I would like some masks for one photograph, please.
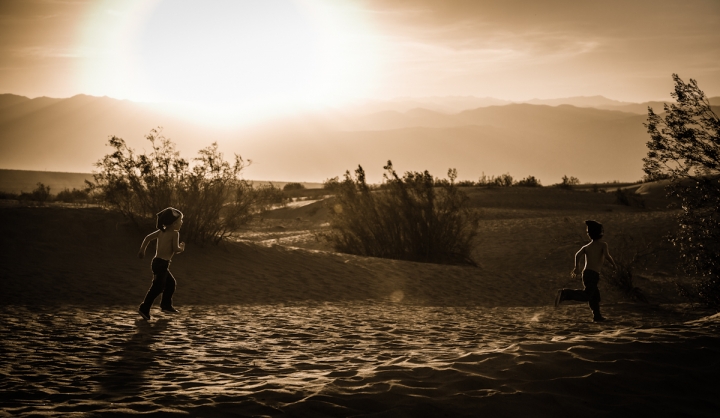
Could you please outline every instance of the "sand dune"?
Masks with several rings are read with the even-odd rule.
[[[238,306],[185,306],[181,316],[159,318],[148,323],[124,307],[72,307],[32,309],[5,306],[1,309],[3,350],[2,411],[9,416],[31,415],[64,416],[69,413],[105,416],[140,414],[152,416],[520,416],[715,416],[718,406],[717,361],[720,351],[717,336],[720,326],[717,317],[701,323],[683,323],[683,315],[670,312],[642,312],[616,305],[610,312],[618,320],[609,324],[578,323],[579,307],[560,310],[549,308],[434,308],[376,303],[331,303],[321,304]]]
[[[509,191],[471,197],[484,216],[474,256],[480,267],[446,266],[369,258],[336,253],[309,239],[325,221],[319,202],[270,214],[246,229],[246,240],[205,247],[188,244],[187,252],[176,257],[171,267],[179,283],[174,302],[182,313],[173,317],[154,308],[152,321],[141,320],[135,310],[150,283],[149,258],[140,261],[135,255],[145,231],[102,209],[74,209],[58,207],[0,207],[0,351],[0,416],[120,416],[140,414],[151,416],[625,416],[715,416],[717,407],[720,317],[685,304],[674,294],[673,259],[659,259],[637,278],[651,304],[630,303],[603,284],[603,310],[611,322],[592,324],[588,308],[580,303],[551,307],[554,288],[578,285],[567,276],[572,253],[584,238],[574,225],[591,216],[602,220],[617,236],[622,229],[640,237],[664,233],[673,213],[605,206],[603,194],[556,194],[553,199],[564,209],[553,208],[538,194],[526,208],[513,203],[523,199]]]

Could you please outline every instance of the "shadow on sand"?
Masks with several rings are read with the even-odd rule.
[[[116,398],[136,395],[143,391],[148,389],[148,372],[160,365],[156,357],[157,353],[152,345],[158,341],[158,337],[166,330],[170,321],[166,319],[161,319],[151,323],[144,320],[139,319],[135,321],[136,331],[130,338],[118,347],[112,347],[104,357],[102,361],[103,374],[97,378],[99,385],[99,398]]]

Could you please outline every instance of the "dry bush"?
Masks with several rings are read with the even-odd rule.
[[[478,186],[495,187],[512,187],[515,183],[513,177],[509,173],[503,174],[499,176],[487,176],[483,173],[477,183]]]
[[[523,178],[514,185],[521,187],[542,187],[540,180],[539,180],[533,176],[528,176],[527,178]]]
[[[611,254],[617,266],[617,269],[605,268],[603,275],[609,284],[631,300],[643,302],[647,303],[648,301],[643,291],[634,284],[635,274],[646,269],[648,265],[659,257],[664,252],[656,242],[647,240],[643,237],[636,237],[626,233],[621,232],[616,234],[612,244]]]
[[[60,192],[56,195],[55,200],[67,203],[73,203],[88,202],[90,199],[88,192],[84,190],[79,190],[74,188],[70,190],[66,188]]]
[[[574,188],[572,187],[579,185],[580,183],[579,179],[573,176],[567,177],[569,176],[565,175],[562,178],[562,182],[554,185],[554,186],[562,189],[571,190]]]
[[[720,311],[720,209],[720,124],[720,120],[706,95],[692,78],[687,84],[674,73],[675,89],[671,96],[676,99],[676,104],[664,105],[664,114],[657,114],[649,108],[646,126],[651,139],[647,144],[648,154],[644,160],[644,170],[648,179],[666,178],[670,180],[667,193],[679,200],[681,211],[677,219],[680,228],[671,241],[679,248],[686,273],[699,278],[695,288],[688,291],[692,297]]]
[[[479,216],[468,208],[468,197],[455,186],[455,170],[449,170],[450,180],[436,187],[433,177],[427,172],[406,172],[402,178],[398,176],[389,160],[385,170],[383,186],[373,189],[366,183],[364,171],[360,165],[353,176],[347,171],[343,182],[339,182],[335,199],[329,202],[331,232],[323,235],[337,251],[359,255],[424,262],[456,264],[474,264],[470,256]]]
[[[299,190],[304,190],[305,188],[306,187],[302,184],[297,182],[291,182],[284,185],[282,190],[286,192],[290,191]]]
[[[233,163],[226,162],[215,143],[199,151],[198,156],[191,163],[180,157],[173,143],[162,135],[160,130],[153,129],[145,138],[153,145],[150,154],[137,154],[120,138],[112,137],[108,144],[116,150],[95,164],[101,170],[93,175],[95,180],[91,191],[102,201],[117,209],[136,224],[153,217],[164,208],[172,206],[181,210],[185,216],[184,231],[188,239],[199,243],[212,242],[217,243],[241,225],[247,223],[256,212],[268,204],[264,199],[273,194],[263,190],[255,191],[248,182],[238,177],[247,164],[236,154]]]

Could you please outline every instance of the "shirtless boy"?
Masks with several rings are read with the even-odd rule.
[[[600,296],[598,285],[600,277],[599,273],[605,260],[610,261],[613,267],[617,267],[612,257],[610,256],[607,243],[602,240],[604,234],[604,230],[602,224],[592,220],[585,221],[587,228],[587,233],[591,240],[591,242],[582,247],[575,255],[575,266],[570,276],[574,278],[580,274],[583,257],[585,262],[582,272],[582,280],[584,289],[580,290],[576,289],[561,289],[557,291],[555,302],[555,308],[563,301],[567,300],[582,301],[587,302],[593,313],[593,321],[598,322],[606,320],[600,313]]]
[[[179,242],[179,230],[183,223],[183,215],[179,210],[169,207],[157,214],[156,231],[146,236],[143,241],[137,257],[143,258],[147,247],[151,241],[157,240],[155,256],[152,261],[151,268],[154,276],[152,284],[143,302],[138,309],[140,314],[145,320],[150,320],[150,309],[158,295],[162,293],[161,310],[167,313],[179,313],[172,305],[172,298],[176,285],[176,280],[170,272],[169,267],[173,255],[185,251],[185,242]]]

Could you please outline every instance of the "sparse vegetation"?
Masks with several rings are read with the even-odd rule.
[[[497,187],[510,187],[514,185],[514,181],[512,176],[508,173],[496,177],[494,176],[487,176],[483,173],[479,179],[477,184],[478,186]]]
[[[542,187],[541,182],[533,176],[529,176],[526,178],[524,178],[516,183],[516,186],[523,187]]]
[[[642,237],[636,237],[622,232],[614,235],[611,253],[618,269],[614,269],[606,267],[603,275],[605,279],[611,286],[619,291],[626,297],[632,300],[647,303],[648,301],[645,294],[641,288],[637,287],[634,280],[637,273],[645,269],[649,262],[657,257],[659,250],[655,244],[646,240]]]
[[[87,202],[90,198],[88,192],[84,190],[79,190],[75,188],[71,190],[66,188],[58,193],[54,200],[59,201],[66,203],[72,203]]]
[[[468,198],[454,183],[456,172],[449,170],[449,181],[436,187],[434,177],[427,172],[407,172],[400,178],[389,160],[385,170],[383,187],[375,190],[366,183],[364,170],[360,165],[353,176],[348,171],[339,186],[336,197],[329,202],[331,231],[324,236],[337,251],[360,255],[415,261],[453,264],[464,263],[474,264],[470,257],[472,245],[478,222],[478,215],[467,208]]]
[[[568,190],[572,190],[574,185],[575,186],[576,186],[580,184],[580,183],[579,179],[573,176],[568,177],[567,175],[563,175],[561,183],[554,185],[557,187]]]
[[[300,190],[304,190],[305,188],[306,187],[302,184],[297,182],[291,182],[284,185],[282,190],[286,192],[291,191]]]
[[[31,194],[31,200],[44,204],[51,197],[50,190],[51,190],[50,186],[47,186],[40,182],[37,185],[36,189],[33,190]]]
[[[151,218],[164,207],[173,206],[179,208],[186,215],[183,230],[189,240],[201,243],[210,242],[217,243],[238,227],[248,222],[254,213],[266,207],[270,201],[277,198],[277,192],[266,188],[254,189],[250,183],[239,178],[239,174],[248,164],[237,154],[232,163],[225,161],[216,143],[199,151],[198,156],[191,162],[181,158],[173,143],[162,135],[160,129],[154,129],[145,137],[151,144],[152,151],[148,154],[136,154],[121,138],[112,137],[108,143],[115,150],[96,163],[99,170],[94,176],[93,190],[98,194],[99,199],[117,209],[136,224],[141,220]]]
[[[339,189],[340,185],[339,177],[337,176],[332,178],[326,179],[323,183],[323,189],[330,193],[334,194],[338,189]]]
[[[461,180],[463,181],[458,181],[456,184],[457,187],[472,187],[476,185],[476,183],[470,180]]]
[[[708,99],[693,79],[686,83],[674,73],[675,89],[671,95],[678,103],[664,106],[665,115],[658,115],[650,107],[646,126],[651,139],[647,144],[649,152],[644,160],[644,170],[648,179],[669,179],[668,194],[678,199],[682,210],[677,219],[680,228],[672,239],[673,244],[679,248],[686,272],[699,278],[698,284],[687,292],[690,296],[716,309],[720,308],[720,119],[713,110]]]

